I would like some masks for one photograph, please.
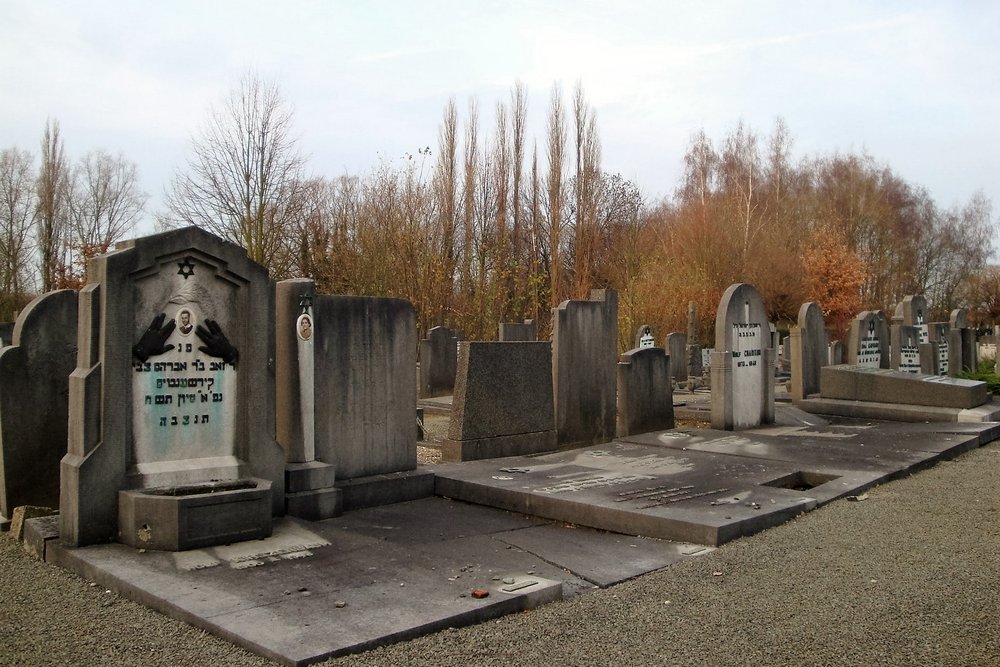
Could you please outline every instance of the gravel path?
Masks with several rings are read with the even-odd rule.
[[[614,587],[474,627],[448,631],[324,664],[380,666],[659,665],[865,665],[996,667],[1000,660],[1000,447],[996,443],[911,477],[872,490],[864,502],[839,501],[761,534],[725,545],[718,551]],[[0,665],[269,665],[273,664],[199,631],[133,604],[56,568],[30,560],[10,538],[0,538]]]

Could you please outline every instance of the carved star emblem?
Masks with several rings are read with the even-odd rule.
[[[313,297],[311,293],[306,292],[300,295],[299,303],[298,304],[303,314],[309,314],[312,304]]]
[[[185,257],[183,261],[177,263],[179,267],[178,275],[184,276],[185,280],[189,277],[194,275],[194,267],[195,265],[191,262],[190,257]]]

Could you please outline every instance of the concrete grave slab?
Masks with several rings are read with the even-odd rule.
[[[815,495],[766,485],[799,471],[795,465],[778,461],[756,460],[692,451],[672,451],[660,446],[618,441],[602,445],[530,457],[516,457],[436,467],[436,494],[466,501],[600,529],[714,546],[776,525],[817,506]]]
[[[603,588],[670,565],[686,558],[710,553],[714,548],[701,545],[665,541],[610,532],[595,531],[582,528],[574,529],[547,524],[499,534],[498,539],[531,553],[544,554],[546,559],[559,564],[590,583]]]
[[[134,550],[119,544],[72,548],[50,541],[46,559],[123,595],[286,665],[301,665],[418,636],[441,629],[470,624],[529,608],[601,585],[607,585],[710,550],[705,548],[615,535],[548,523],[539,519],[442,499],[429,499],[353,512],[314,524],[290,517],[277,520],[271,537],[262,540],[175,553]],[[472,589],[485,588],[490,594],[482,600],[471,597]]]

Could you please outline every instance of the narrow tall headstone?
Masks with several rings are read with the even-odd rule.
[[[427,333],[427,338],[421,341],[420,354],[420,396],[424,398],[451,395],[454,389],[455,377],[457,369],[457,346],[460,336],[449,328],[441,326],[437,326],[430,329]]]
[[[661,347],[635,348],[621,355],[617,368],[617,417],[616,436],[620,437],[657,430],[674,428],[674,418],[670,369],[670,358]]]
[[[734,284],[728,288],[721,299],[716,318],[716,340],[711,365],[712,382],[711,419],[713,428],[728,430],[748,428],[774,421],[774,350],[769,346],[770,330],[766,311],[757,290],[749,284]]]
[[[978,354],[975,330],[969,327],[967,309],[959,308],[952,311],[950,317],[950,327],[951,369],[953,376],[963,372],[975,372],[978,367]]]
[[[618,350],[617,294],[613,289],[592,290],[590,300],[566,300],[553,310],[553,385],[557,431],[560,445],[586,445],[606,442],[614,437],[616,417],[616,365]]]
[[[921,373],[920,336],[918,327],[902,324],[893,324],[890,333],[890,369],[911,373]]]
[[[26,505],[58,508],[60,461],[66,452],[68,407],[68,381],[75,365],[76,352],[78,296],[74,290],[60,290],[45,294],[35,299],[21,311],[13,328],[12,344],[0,350],[0,526],[10,520],[15,507]]]
[[[315,425],[317,417],[316,402],[317,379],[314,341],[318,333],[318,325],[314,315],[315,283],[307,278],[279,281],[275,288],[276,317],[275,374],[276,396],[276,435],[286,454],[286,513],[313,521],[341,514],[341,494],[335,487],[335,468],[332,461],[324,461],[317,458]]]
[[[803,400],[812,394],[820,393],[820,369],[828,363],[829,344],[822,312],[817,304],[809,302],[801,306],[798,315],[798,325],[791,330],[789,345],[791,352],[791,397],[795,400]]]
[[[683,362],[686,367],[687,377],[701,378],[708,365],[703,358],[703,350],[698,342],[697,305],[693,302],[689,302],[688,311],[687,345]],[[676,363],[681,364],[680,357],[678,357]]]
[[[946,376],[950,375],[950,328],[947,322],[932,322],[927,324],[929,340],[927,344],[932,351],[929,360],[921,356],[922,373],[935,374]]]
[[[671,374],[674,381],[678,383],[682,383],[688,381],[688,366],[686,362],[687,348],[687,336],[682,333],[673,332],[667,335],[667,344],[666,349],[670,359]]]

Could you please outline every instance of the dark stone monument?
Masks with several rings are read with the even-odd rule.
[[[712,379],[711,420],[713,428],[727,430],[743,429],[774,421],[774,350],[770,346],[770,328],[763,302],[755,288],[748,284],[734,284],[728,288],[721,299],[716,318],[716,333],[715,350],[712,354],[711,371]]]
[[[420,397],[425,398],[452,395],[454,388],[457,365],[457,344],[460,338],[457,333],[446,327],[439,326],[431,328],[428,332],[426,339],[421,340],[420,355]]]
[[[670,359],[671,374],[674,381],[678,383],[682,383],[687,381],[689,377],[688,373],[689,371],[686,361],[688,347],[686,334],[674,332],[667,335],[667,345],[666,349]]]
[[[461,342],[459,346],[458,369],[448,438],[442,445],[442,459],[446,461],[462,461],[530,454],[556,450],[557,446],[553,405],[551,344],[547,342]]]
[[[117,539],[134,547],[175,550],[208,546],[267,536],[271,530],[271,515],[284,512],[284,453],[274,439],[274,378],[269,368],[273,354],[273,289],[265,269],[249,260],[245,251],[202,230],[191,227],[121,243],[114,252],[91,259],[88,269],[90,283],[80,292],[77,366],[69,380],[68,452],[61,462],[60,535],[64,542],[75,547]]]
[[[523,323],[499,323],[498,340],[502,342],[520,342],[537,341],[537,325],[533,319],[525,319]]]
[[[23,505],[57,508],[59,503],[59,466],[66,452],[68,407],[68,382],[76,361],[78,296],[74,290],[60,290],[37,297],[21,311],[13,328],[12,345],[0,349],[0,526],[11,519],[14,508]]]
[[[623,437],[634,434],[674,428],[674,420],[670,358],[661,347],[636,348],[621,355],[617,368],[617,418],[616,437]]]
[[[970,328],[968,324],[967,311],[964,307],[952,310],[950,317],[950,327],[951,369],[953,376],[963,372],[975,372],[978,368],[978,354],[975,329]]]
[[[693,302],[689,302],[688,311],[688,322],[686,354],[683,358],[686,362],[688,377],[701,378],[707,365],[703,360],[703,350],[698,342],[697,305]]]
[[[573,446],[604,443],[614,437],[616,422],[616,363],[618,351],[617,296],[615,290],[592,290],[590,301],[566,300],[553,310],[553,361],[552,370],[556,423],[559,444]]]

